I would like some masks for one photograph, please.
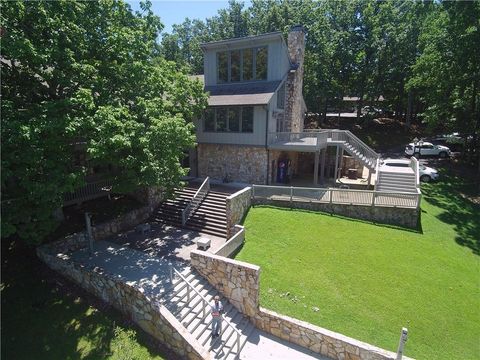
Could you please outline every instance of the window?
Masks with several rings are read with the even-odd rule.
[[[221,52],[217,53],[217,61],[218,81],[219,83],[223,83],[228,82],[228,57],[229,53],[225,51],[226,52]]]
[[[205,120],[204,127],[204,131],[215,131],[215,112],[213,109],[209,108],[208,108],[205,113]]]
[[[243,64],[242,73],[243,81],[248,81],[253,80],[253,50],[251,49],[244,49],[243,52]]]
[[[242,109],[242,132],[249,132],[249,133],[253,132],[253,107],[245,107],[243,108]]]
[[[219,83],[262,80],[266,80],[268,71],[268,47],[259,47],[240,50],[224,51],[217,53],[217,82]]]
[[[255,63],[256,74],[255,76],[256,80],[266,80],[267,78],[267,70],[268,52],[266,47],[262,47],[264,48],[257,48],[256,51],[256,65]]]
[[[253,133],[253,116],[254,114],[253,107],[219,107],[215,108],[207,108],[204,119],[204,132],[232,132]]]
[[[240,50],[236,50],[238,51],[232,51],[230,52],[231,58],[231,77],[230,81],[232,82],[236,82],[240,81],[241,77],[241,54]]]
[[[216,109],[216,126],[215,131],[219,132],[223,132],[227,130],[227,108],[220,108]]]
[[[228,111],[228,130],[231,132],[239,132],[240,130],[240,114],[241,108],[230,107]]]
[[[280,109],[284,109],[285,105],[285,82],[280,88],[277,93],[277,108]]]

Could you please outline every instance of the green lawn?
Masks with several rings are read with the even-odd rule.
[[[245,219],[246,242],[236,259],[261,265],[261,305],[273,310],[367,342],[395,352],[401,329],[405,325],[410,332],[404,355],[422,359],[480,359],[480,268],[479,264],[480,236],[480,209],[460,195],[458,186],[453,185],[460,180],[449,178],[440,183],[427,185],[423,188],[424,198],[422,205],[422,228],[417,232],[312,212],[264,207],[253,207]]]
[[[166,356],[157,354],[158,350],[154,349],[151,340],[138,331],[136,336],[126,332],[131,329],[118,312],[107,307],[49,269],[38,260],[32,250],[21,247],[15,244],[2,244],[1,317],[1,359],[10,360],[24,360],[112,359],[135,359],[142,360],[151,359],[160,360]],[[115,325],[125,330],[116,337],[114,333]]]

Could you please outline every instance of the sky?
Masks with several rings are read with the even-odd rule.
[[[152,11],[161,18],[161,20],[164,25],[163,33],[171,33],[173,24],[179,24],[183,22],[185,18],[205,20],[205,19],[216,15],[219,9],[228,8],[228,1],[218,0],[192,0],[186,1],[180,0],[176,1],[158,0],[152,0]],[[140,10],[139,1],[131,0],[126,1],[132,8],[132,10]],[[244,1],[246,7],[250,5],[250,1]]]

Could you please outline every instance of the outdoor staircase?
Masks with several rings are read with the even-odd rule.
[[[377,176],[376,191],[395,192],[416,193],[417,191],[415,177],[415,173],[405,173],[389,171],[379,171]]]
[[[188,229],[217,236],[227,238],[226,205],[226,198],[228,195],[220,192],[210,191],[208,193],[199,206],[192,214],[184,226],[182,226],[182,211],[183,211],[198,189],[190,187],[175,190],[175,199],[169,199],[163,202],[158,209],[154,217],[156,221],[161,222],[178,227],[182,227]]]
[[[376,171],[377,162],[377,158],[367,156],[366,154],[354,145],[349,143],[350,142],[344,142],[342,145],[343,147],[349,154],[362,163],[362,165],[363,165],[371,170]]]
[[[169,295],[161,300],[169,310],[200,343],[203,346],[211,352],[212,358],[219,359],[239,359],[241,351],[245,345],[250,334],[254,329],[254,325],[219,293],[197,272],[188,266],[181,274],[187,282],[177,276],[174,277],[173,288]],[[215,295],[219,295],[224,309],[221,336],[212,338],[211,333],[211,328],[212,317],[210,311],[210,306]],[[230,322],[231,326],[227,326],[227,321]],[[195,288],[197,292],[193,291],[191,287]]]

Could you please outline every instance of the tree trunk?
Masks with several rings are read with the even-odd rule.
[[[409,127],[411,126],[411,121],[413,105],[413,95],[412,90],[409,90],[408,95],[408,101],[406,117],[406,126]]]

